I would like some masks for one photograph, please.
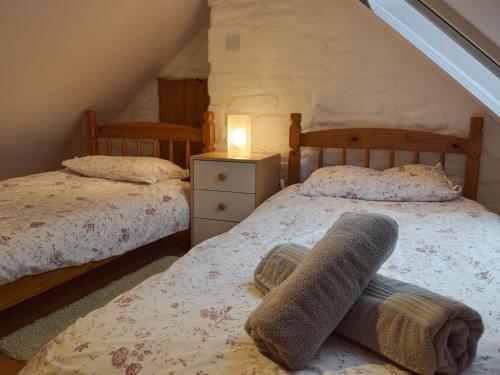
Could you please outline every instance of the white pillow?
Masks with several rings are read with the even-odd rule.
[[[183,169],[170,161],[162,159],[149,157],[111,156],[95,155],[71,159],[63,161],[62,165],[71,170],[86,176],[121,181],[150,183],[150,184],[167,179],[181,179],[189,177],[189,171]]]
[[[434,167],[418,164],[392,168],[383,171],[353,166],[338,166],[321,168],[315,171],[301,186],[300,193],[309,196],[327,196],[379,201],[420,201],[429,202],[455,200],[461,192],[461,186],[455,186],[444,174],[440,163]]]

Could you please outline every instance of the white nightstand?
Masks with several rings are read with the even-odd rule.
[[[231,157],[225,152],[212,152],[191,156],[191,241],[193,246],[209,238],[227,231],[244,219],[260,204],[279,190],[280,182],[280,154],[254,153],[247,157]]]

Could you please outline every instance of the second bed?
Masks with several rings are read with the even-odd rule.
[[[26,322],[35,317],[40,304],[47,305],[46,301],[36,301],[34,309],[19,304],[104,265],[109,266],[121,255],[134,249],[138,261],[129,258],[123,272],[131,272],[135,262],[139,268],[145,259],[152,260],[189,246],[189,183],[176,178],[165,178],[170,169],[188,173],[172,162],[182,160],[181,166],[187,168],[192,151],[213,151],[214,135],[213,113],[206,111],[202,129],[167,123],[128,123],[98,124],[95,111],[87,111],[87,142],[89,155],[98,155],[102,150],[109,156],[115,154],[126,156],[133,152],[140,174],[146,169],[159,181],[151,184],[132,182],[136,176],[126,182],[103,178],[95,178],[72,172],[68,169],[0,181],[0,315],[4,321],[16,320],[16,324]],[[115,165],[125,172],[134,169],[133,160],[117,156],[113,164],[103,166],[109,173]],[[183,155],[176,155],[174,145],[182,143]],[[0,334],[4,334],[15,326],[12,322],[0,330]],[[33,311],[28,318],[19,321],[18,315]],[[161,240],[163,245],[160,252],[153,244]],[[159,155],[170,161],[158,161]],[[57,307],[57,303],[51,301],[52,309]],[[64,293],[53,293],[57,298]],[[155,158],[142,158],[145,154]]]

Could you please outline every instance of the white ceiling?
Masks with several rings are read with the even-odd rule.
[[[17,1],[0,1],[0,44],[1,48],[0,69],[0,179],[55,168],[63,157],[72,155],[84,145],[82,118],[83,111],[90,108],[96,109],[100,118],[106,120],[114,118],[161,70],[209,21],[209,11],[205,0],[92,0],[78,1],[56,0],[21,0]]]

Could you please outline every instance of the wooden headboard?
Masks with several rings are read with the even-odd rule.
[[[476,201],[478,186],[482,140],[483,117],[472,117],[470,121],[470,130],[468,139],[434,133],[401,129],[373,128],[358,128],[332,129],[302,133],[300,113],[291,113],[290,120],[288,174],[288,185],[300,182],[301,154],[301,147],[319,147],[318,168],[323,167],[323,149],[328,148],[342,149],[341,164],[346,165],[346,149],[364,149],[364,167],[370,167],[370,150],[390,150],[389,165],[394,167],[394,151],[414,151],[414,163],[420,163],[420,152],[431,152],[439,154],[439,159],[444,169],[446,153],[467,154],[464,185],[464,196]]]
[[[159,142],[164,141],[168,142],[167,160],[174,161],[174,142],[179,142],[185,144],[185,157],[183,167],[189,168],[189,161],[191,154],[191,143],[202,143],[204,152],[214,151],[215,134],[214,117],[213,112],[205,112],[203,116],[203,125],[201,130],[188,126],[168,123],[136,122],[105,124],[97,124],[97,116],[95,111],[87,111],[86,116],[87,122],[88,154],[93,155],[99,154],[99,139],[105,139],[106,145],[106,155],[112,155],[113,147],[113,140],[117,139],[121,140],[121,155],[127,155],[128,147],[128,142],[131,140],[135,146],[135,156],[148,156],[159,157]],[[151,151],[150,155],[143,155],[142,145],[148,142],[151,146]]]

